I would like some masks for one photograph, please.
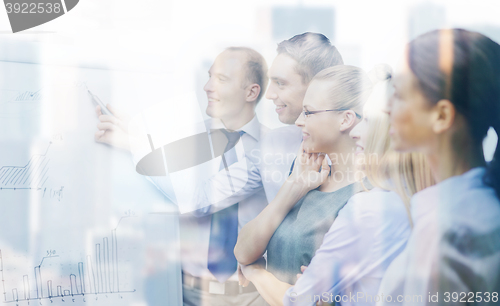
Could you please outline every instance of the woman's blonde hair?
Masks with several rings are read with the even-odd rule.
[[[391,69],[388,65],[380,64],[375,67],[369,74],[374,85],[372,93],[365,105],[364,114],[368,117],[365,150],[366,165],[365,170],[367,177],[372,185],[387,190],[391,190],[399,194],[405,204],[411,223],[410,210],[410,199],[415,193],[435,184],[430,168],[425,157],[420,153],[398,153],[391,148],[391,142],[389,134],[390,124],[388,115],[382,111],[388,98],[392,90],[391,81]]]
[[[326,81],[329,85],[329,90],[328,95],[331,101],[332,105],[331,107],[337,109],[348,109],[352,110],[358,114],[361,114],[365,102],[370,95],[372,88],[372,84],[368,74],[360,68],[348,65],[337,65],[337,66],[326,68],[315,75],[311,82],[316,81]]]

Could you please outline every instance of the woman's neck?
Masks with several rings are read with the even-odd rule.
[[[434,152],[426,154],[427,159],[434,175],[436,182],[440,182],[454,176],[461,175],[473,168],[486,166],[483,153],[482,146],[474,146],[470,144],[464,144],[459,147],[453,145],[451,140],[446,141],[441,141]]]
[[[331,172],[326,182],[321,185],[319,190],[325,192],[332,192],[344,187],[357,181],[356,178],[355,158],[354,151],[354,145],[349,143],[336,150],[332,150],[332,152],[328,154],[332,162],[331,168]]]

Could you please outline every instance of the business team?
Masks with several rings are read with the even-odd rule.
[[[207,113],[211,118],[206,124],[208,130],[221,129],[227,138],[225,161],[219,171],[197,189],[197,202],[180,211],[184,305],[313,305],[325,303],[343,305],[459,305],[469,303],[497,305],[500,288],[500,151],[497,146],[493,160],[486,164],[482,149],[482,141],[490,127],[500,132],[500,46],[484,35],[460,29],[448,29],[423,34],[408,44],[401,64],[394,72],[386,64],[375,67],[369,74],[356,67],[344,65],[340,54],[324,35],[313,33],[300,34],[278,44],[278,53],[269,70],[262,56],[254,50],[244,47],[230,47],[218,56],[209,71],[209,79],[204,88],[208,99]],[[127,148],[126,117],[110,107],[115,116],[102,115],[98,106],[99,123],[96,141]],[[280,121],[290,126],[269,131],[260,124],[254,110],[267,88],[266,98],[273,100]],[[172,190],[168,177],[151,180],[170,198]],[[239,139],[244,146],[244,157],[238,159],[233,145]],[[234,193],[228,176],[243,187]]]

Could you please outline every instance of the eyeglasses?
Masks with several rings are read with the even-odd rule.
[[[308,116],[314,114],[323,112],[336,111],[346,111],[351,109],[345,108],[340,108],[340,109],[322,110],[313,111],[309,111],[304,109],[302,113],[306,119]],[[362,119],[362,116],[355,112],[354,112],[357,118]]]

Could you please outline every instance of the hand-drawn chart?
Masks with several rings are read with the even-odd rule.
[[[6,166],[0,167],[0,190],[5,189],[23,190],[30,189],[41,189],[44,185],[49,177],[47,173],[50,168],[48,167],[50,160],[47,155],[50,145],[50,143],[45,153],[41,155],[34,155],[25,166]]]
[[[66,298],[82,297],[82,301],[85,302],[85,296],[96,296],[106,294],[119,294],[121,299],[123,294],[136,292],[135,289],[120,287],[120,276],[119,257],[123,254],[119,254],[117,231],[118,226],[111,231],[110,237],[103,237],[101,243],[96,243],[93,254],[85,256],[85,259],[77,263],[77,270],[60,278],[68,280],[65,285],[54,285],[54,280],[45,275],[50,274],[50,269],[45,263],[52,260],[61,258],[56,249],[46,250],[46,256],[40,259],[40,264],[34,267],[32,275],[19,275],[18,278],[22,280],[22,287],[7,289],[4,276],[4,268],[9,264],[2,258],[2,250],[0,250],[0,275],[2,279],[3,299],[5,303],[17,303],[25,301],[31,301],[52,300],[58,298],[62,301]],[[128,218],[132,216],[124,216],[120,221],[124,218]]]
[[[126,306],[171,305],[178,306],[182,305],[178,232],[178,218],[175,207],[144,177],[136,173],[130,154],[95,142],[94,135],[98,121],[94,106],[82,89],[84,83],[106,103],[111,103],[120,108],[158,103],[154,88],[164,87],[165,79],[146,73],[125,72],[0,62],[0,70],[9,74],[9,78],[0,78],[0,277],[0,301],[6,305],[20,306],[67,305]],[[157,211],[170,213],[163,215],[151,215]],[[132,210],[137,214],[124,213]]]
[[[0,166],[0,192],[4,190],[23,191],[38,191],[42,193],[42,197],[47,197],[56,199],[60,202],[62,200],[64,185],[56,188],[47,187],[47,182],[50,176],[50,158],[48,154],[52,142],[50,142],[43,154],[34,154],[24,166]]]
[[[20,92],[14,99],[14,101],[40,101],[42,97],[41,94],[41,89],[34,91],[28,91]]]
[[[0,88],[0,118],[15,118],[29,116],[32,112],[37,110],[40,106],[40,104],[43,100],[43,92],[42,88],[37,89],[33,90],[10,89]]]

